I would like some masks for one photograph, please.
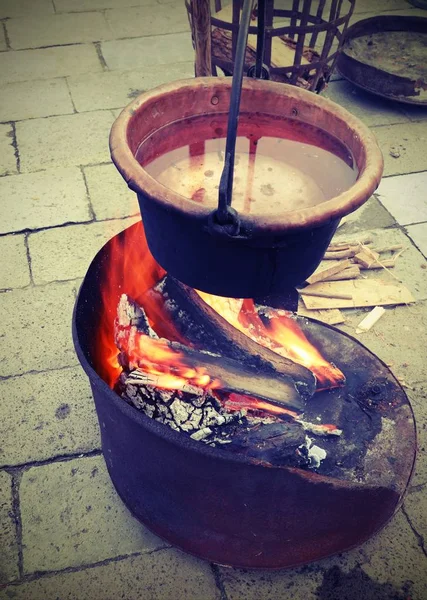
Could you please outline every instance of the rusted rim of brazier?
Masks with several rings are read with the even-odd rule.
[[[267,81],[244,78],[240,113],[256,113],[287,118],[294,118],[327,131],[347,146],[351,151],[359,171],[358,179],[349,189],[337,196],[316,206],[274,215],[240,215],[242,224],[253,234],[259,235],[314,227],[344,216],[358,208],[368,199],[378,186],[383,172],[383,158],[374,136],[364,124],[345,109],[326,99],[291,85]],[[208,217],[211,208],[194,202],[162,185],[147,173],[134,156],[141,142],[161,128],[180,120],[199,115],[213,115],[228,112],[232,79],[228,78],[208,78],[183,80],[160,86],[139,96],[123,110],[113,125],[110,136],[110,147],[112,160],[131,189],[172,210],[192,218],[203,219]]]

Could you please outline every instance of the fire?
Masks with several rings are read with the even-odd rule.
[[[298,413],[277,405],[272,404],[244,394],[230,393],[224,403],[225,410],[232,412],[235,411],[239,411],[243,409],[265,412],[275,415],[286,415],[292,418],[298,417]]]
[[[109,245],[109,251],[104,264],[102,276],[102,306],[99,318],[98,335],[95,346],[95,366],[100,376],[107,382],[110,387],[114,386],[122,370],[118,360],[119,352],[114,341],[114,323],[119,299],[122,293],[126,293],[130,295],[139,303],[143,305],[151,326],[155,325],[157,332],[161,335],[171,340],[182,341],[178,333],[173,326],[165,317],[161,303],[155,301],[154,295],[149,296],[146,292],[162,278],[165,272],[154,259],[149,251],[142,222],[138,222],[110,240]]]
[[[259,314],[253,300],[249,299],[242,300],[221,298],[198,291],[201,298],[231,324],[256,342],[272,350],[278,354],[306,367],[313,372],[317,379],[319,389],[337,387],[343,384],[345,378],[342,372],[334,365],[325,360],[320,353],[309,341],[295,320],[282,310],[268,308],[268,320],[264,323]]]
[[[210,377],[204,367],[195,367],[187,365],[182,353],[168,344],[166,340],[155,339],[135,331],[130,331],[133,337],[132,344],[128,345],[132,349],[126,359],[131,370],[140,369],[147,377],[147,382],[152,381],[155,386],[163,389],[176,390],[185,389],[188,385],[209,390],[219,388],[221,383]]]
[[[126,293],[142,306],[154,331],[162,338],[187,344],[167,315],[159,295],[152,291],[153,287],[166,273],[155,260],[149,251],[142,222],[138,222],[110,240],[102,275],[102,306],[99,317],[99,323],[94,362],[99,375],[113,388],[122,370],[118,357],[119,352],[114,341],[114,323],[119,299],[122,293]],[[221,298],[198,291],[202,299],[218,312],[222,317],[253,340],[279,354],[307,367],[314,373],[318,381],[318,387],[334,387],[343,383],[344,377],[339,369],[325,360],[319,352],[308,340],[295,320],[282,311],[269,309],[268,321],[263,321],[252,299]],[[209,386],[212,382],[204,383],[209,375],[196,371],[166,372],[163,365],[157,375],[162,376],[162,387],[172,388],[173,377],[182,378],[193,381],[194,385]],[[177,355],[168,354],[170,349],[159,347],[166,354],[162,357],[173,362]],[[142,351],[148,349],[154,352],[155,348],[145,339]]]

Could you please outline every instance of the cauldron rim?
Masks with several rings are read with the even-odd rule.
[[[290,99],[295,106],[294,110],[304,113],[299,120],[321,128],[322,123],[317,121],[311,123],[305,111],[313,107],[340,121],[346,133],[352,132],[354,142],[361,154],[358,161],[359,174],[356,182],[341,194],[315,206],[279,214],[263,215],[240,215],[242,224],[253,236],[277,234],[289,231],[317,227],[327,222],[341,218],[360,207],[372,194],[378,186],[383,172],[383,158],[374,135],[366,125],[348,111],[332,101],[292,85],[269,81],[244,78],[242,89],[242,99],[248,93],[268,93],[275,96],[278,102]],[[206,77],[181,80],[159,86],[140,95],[124,108],[112,126],[110,137],[111,158],[130,188],[137,193],[168,209],[193,219],[206,220],[212,208],[191,201],[161,184],[138,163],[130,147],[130,136],[136,114],[150,108],[152,127],[158,117],[164,116],[161,112],[156,113],[156,104],[167,96],[175,93],[184,93],[195,98],[207,92],[211,98],[221,98],[231,90],[231,79],[226,77]],[[198,112],[191,115],[225,113],[228,107],[219,101],[212,107],[212,113]],[[192,114],[185,114],[178,118],[173,118],[160,127],[167,126]],[[283,118],[293,118],[292,114],[283,114]],[[266,109],[265,114],[274,114]],[[264,112],[261,106],[259,112]]]

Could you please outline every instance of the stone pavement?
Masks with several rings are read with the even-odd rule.
[[[119,110],[140,92],[164,82],[193,75],[193,54],[183,0],[0,0],[0,256],[1,355],[0,370],[0,533],[0,599],[107,599],[282,600],[286,598],[305,600],[427,600],[427,369],[425,360],[427,315],[427,111],[388,102],[362,92],[336,76],[325,94],[350,110],[373,128],[385,156],[385,176],[376,195],[341,228],[346,236],[370,230],[384,244],[402,242],[407,249],[394,270],[418,299],[415,305],[391,308],[372,331],[359,337],[406,381],[418,422],[419,452],[415,475],[403,507],[381,533],[354,551],[298,569],[271,573],[247,571],[211,565],[169,547],[130,516],[111,486],[101,453],[97,422],[88,382],[77,362],[71,339],[71,312],[79,285],[94,254],[110,237],[133,222],[138,212],[136,201],[109,161],[108,132]],[[402,0],[358,0],[354,21],[381,11],[427,15]],[[346,311],[344,330],[352,334],[363,311]]]

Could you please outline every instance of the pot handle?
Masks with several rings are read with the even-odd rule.
[[[212,233],[219,234],[222,228],[227,229],[224,232],[227,237],[239,235],[240,227],[240,221],[238,213],[232,207],[231,209],[236,142],[244,67],[248,33],[254,0],[244,0],[243,8],[239,28],[232,82],[228,120],[224,167],[222,173],[219,186],[218,208],[209,217],[209,228]],[[256,52],[256,63],[248,71],[248,76],[266,79],[270,78],[267,67],[263,64],[265,32],[266,6],[266,0],[259,0],[258,5],[257,47]]]

